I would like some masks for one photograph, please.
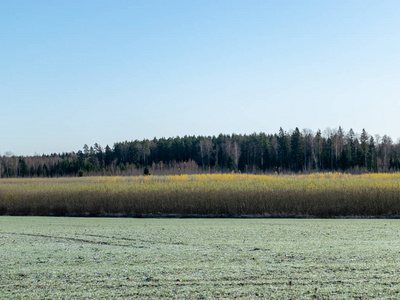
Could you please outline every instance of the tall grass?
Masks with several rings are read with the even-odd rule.
[[[67,178],[51,179],[0,179],[0,214],[7,215],[109,216],[215,216],[306,217],[328,217],[345,216],[376,217],[400,217],[400,174],[375,174],[353,175],[334,173],[318,173],[309,175],[260,175],[226,174],[159,176]]]

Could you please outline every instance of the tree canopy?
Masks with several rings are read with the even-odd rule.
[[[246,135],[190,136],[116,142],[111,148],[108,144],[105,148],[96,143],[92,146],[84,145],[82,150],[76,152],[35,156],[13,156],[8,153],[0,157],[0,174],[1,178],[14,177],[52,177],[90,175],[142,175],[145,167],[153,174],[172,174],[214,172],[271,173],[300,173],[333,171],[357,173],[370,172],[391,172],[400,170],[400,142],[394,143],[388,135],[371,137],[363,128],[361,134],[356,134],[351,128],[347,133],[340,127],[336,130],[327,129],[323,133],[319,130],[315,133],[307,129],[301,131],[297,128],[289,133],[280,128],[276,134],[255,133]]]

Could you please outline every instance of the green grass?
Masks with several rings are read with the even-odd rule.
[[[0,299],[84,298],[88,299],[140,297],[153,298],[165,297],[190,298],[224,298],[243,297],[250,298],[303,299],[396,298],[400,297],[400,223],[395,220],[350,219],[332,220],[308,219],[140,219],[29,217],[0,217]]]

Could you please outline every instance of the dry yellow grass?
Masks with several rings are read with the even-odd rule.
[[[182,175],[170,176],[104,177],[37,179],[0,179],[0,214],[21,215],[91,215],[95,216],[108,215],[135,216],[151,215],[202,216],[305,216],[322,217],[355,216],[396,217],[400,215],[400,173],[352,175],[337,173],[316,173],[308,175],[271,175],[225,174]]]

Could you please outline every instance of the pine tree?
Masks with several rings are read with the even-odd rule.
[[[297,172],[303,169],[304,161],[304,145],[303,138],[298,128],[296,126],[296,128],[292,134],[290,143],[291,147],[291,169],[295,172]]]

